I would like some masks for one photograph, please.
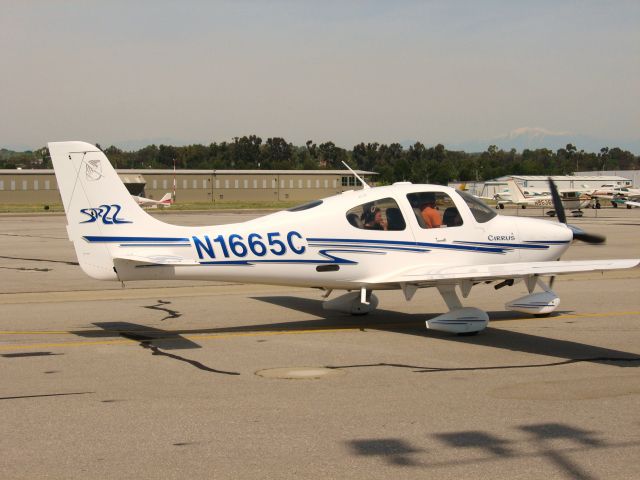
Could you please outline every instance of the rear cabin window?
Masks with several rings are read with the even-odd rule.
[[[419,226],[424,229],[461,226],[463,222],[458,210],[450,196],[443,192],[419,192],[406,195],[409,201],[415,214]]]
[[[406,229],[406,224],[401,212],[396,201],[391,198],[385,198],[383,199],[369,202],[350,209],[346,214],[347,221],[355,228],[370,230],[401,231]]]

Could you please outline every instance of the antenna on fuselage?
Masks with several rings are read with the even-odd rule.
[[[363,189],[367,189],[372,188],[352,169],[351,168],[346,162],[342,161],[343,165],[362,183],[363,187]]]

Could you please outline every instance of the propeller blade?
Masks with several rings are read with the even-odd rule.
[[[559,221],[567,225],[573,231],[573,238],[590,244],[600,244],[605,242],[606,238],[601,235],[588,233],[576,226],[567,224],[566,215],[558,189],[550,176],[548,180],[551,194],[554,208]]]
[[[574,239],[575,239],[591,244],[601,244],[606,241],[606,237],[596,234],[592,234],[585,232],[579,234],[574,234]]]
[[[574,239],[582,241],[586,243],[595,244],[600,244],[606,242],[606,237],[601,235],[597,234],[588,233],[583,230],[577,226],[568,224],[567,226],[572,230]]]
[[[549,186],[552,198],[554,209],[558,218],[559,222],[566,224],[566,216],[563,204],[559,193],[557,187],[551,178],[552,177],[548,177]]]

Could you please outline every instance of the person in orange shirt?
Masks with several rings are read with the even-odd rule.
[[[436,201],[435,196],[430,195],[426,197],[421,207],[421,215],[424,221],[426,228],[440,228],[442,224],[442,219],[439,213],[436,208]]]

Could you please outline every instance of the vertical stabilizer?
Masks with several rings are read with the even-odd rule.
[[[67,219],[67,232],[74,245],[80,266],[90,277],[106,280],[114,280],[118,277],[113,267],[112,242],[114,238],[142,235],[162,224],[142,210],[131,196],[102,151],[93,145],[83,142],[50,142],[48,146]]]
[[[508,188],[511,195],[511,201],[515,204],[524,204],[528,203],[526,198],[521,188],[513,179],[507,181]]]

